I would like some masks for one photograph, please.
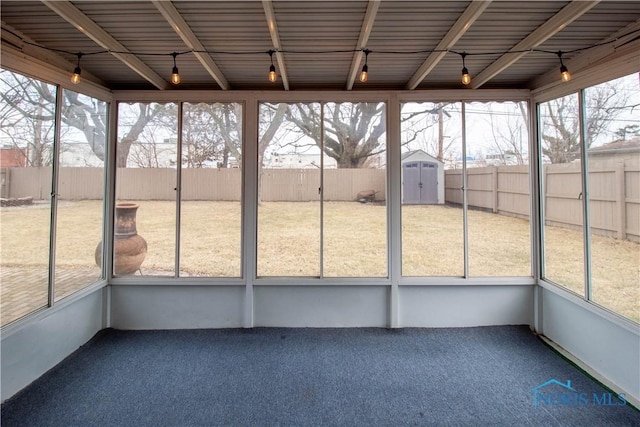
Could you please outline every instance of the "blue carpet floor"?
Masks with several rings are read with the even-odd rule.
[[[640,413],[630,406],[618,405],[621,401],[555,353],[527,328],[514,326],[452,329],[296,329],[262,328],[239,330],[127,331],[105,330],[23,391],[2,405],[1,421],[3,427],[20,426],[201,426],[220,425],[243,426],[386,426],[409,425],[460,426],[640,426]],[[550,384],[533,390],[551,380]]]

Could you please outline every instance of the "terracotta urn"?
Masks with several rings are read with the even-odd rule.
[[[146,256],[147,250],[147,243],[145,239],[137,233],[136,222],[137,209],[140,207],[135,203],[117,203],[115,211],[114,236],[114,275],[128,275],[133,274],[138,271]],[[100,242],[96,248],[95,255],[96,264],[100,267],[102,258],[102,242]]]

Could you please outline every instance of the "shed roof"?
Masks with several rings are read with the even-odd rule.
[[[403,153],[401,157],[402,162],[409,161],[411,161],[411,157],[413,157],[417,155],[423,156],[427,156],[428,157],[434,161],[444,164],[444,162],[429,154],[423,150],[419,149],[415,150],[414,150]]]

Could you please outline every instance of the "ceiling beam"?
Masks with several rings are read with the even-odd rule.
[[[533,89],[531,93],[535,98],[537,102],[543,102],[566,95],[570,93],[574,93],[586,87],[586,88],[629,75],[638,75],[638,68],[637,64],[640,64],[640,39],[636,40],[632,40],[621,46],[611,50],[611,54],[604,57],[575,72],[570,68],[572,75],[572,79],[568,82],[561,82],[556,72],[556,78],[554,83],[546,86]]]
[[[42,0],[43,5],[44,4],[96,43],[108,51],[134,71],[159,89],[168,89],[171,85],[137,57],[130,53],[116,53],[119,52],[130,52],[125,47],[106,31],[68,1],[54,1]]]
[[[76,65],[76,62],[70,62],[59,54],[49,50],[38,47],[38,43],[28,37],[21,32],[1,21],[1,29],[2,49],[6,51],[12,47],[23,54],[47,64],[55,67],[61,70],[68,70],[69,76]],[[82,82],[90,81],[104,88],[107,86],[103,81],[88,71],[83,69],[82,76]]]
[[[634,39],[638,37],[636,31],[640,31],[640,19],[616,32],[599,43],[608,43],[587,50],[569,59],[564,59],[564,64],[568,69],[572,75],[576,76],[582,72],[596,65],[618,53],[622,48],[626,48],[634,43]],[[567,84],[559,79],[559,65],[551,70],[543,74],[532,81],[530,85],[530,89],[535,90],[547,89],[554,86]],[[636,46],[640,43],[635,43]]]
[[[563,29],[569,24],[581,16],[599,3],[599,0],[591,1],[574,0],[523,39],[517,44],[473,78],[471,85],[472,90],[480,87],[514,63],[527,53],[526,51],[535,48]]]
[[[356,48],[358,50],[353,56],[346,88],[346,90],[351,90],[358,74],[360,65],[362,61],[363,53],[362,49],[366,47],[376,16],[381,0],[369,0]]]
[[[275,53],[279,72],[285,90],[289,90],[289,83],[284,60],[284,56],[281,51],[282,49],[277,26],[273,5],[271,0],[262,0],[263,7],[272,41],[273,46],[276,51]],[[265,77],[266,79],[266,72]]]
[[[427,58],[410,79],[405,88],[411,90],[416,88],[442,59],[446,55],[446,51],[452,48],[455,44],[469,29],[489,5],[492,1],[474,0],[465,10],[439,43],[431,54]]]
[[[226,78],[213,60],[210,55],[205,52],[205,48],[187,24],[184,19],[175,7],[170,1],[164,1],[152,0],[152,2],[175,31],[181,38],[188,48],[194,51],[193,53],[202,65],[207,71],[216,81],[222,90],[230,90],[230,85]]]

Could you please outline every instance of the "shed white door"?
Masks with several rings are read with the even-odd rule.
[[[434,162],[419,161],[415,162],[408,162],[403,165],[403,203],[408,204],[438,204],[438,184],[437,180],[438,174],[438,164]]]
[[[438,202],[438,164],[433,162],[421,162],[421,201],[422,204],[437,204]]]

